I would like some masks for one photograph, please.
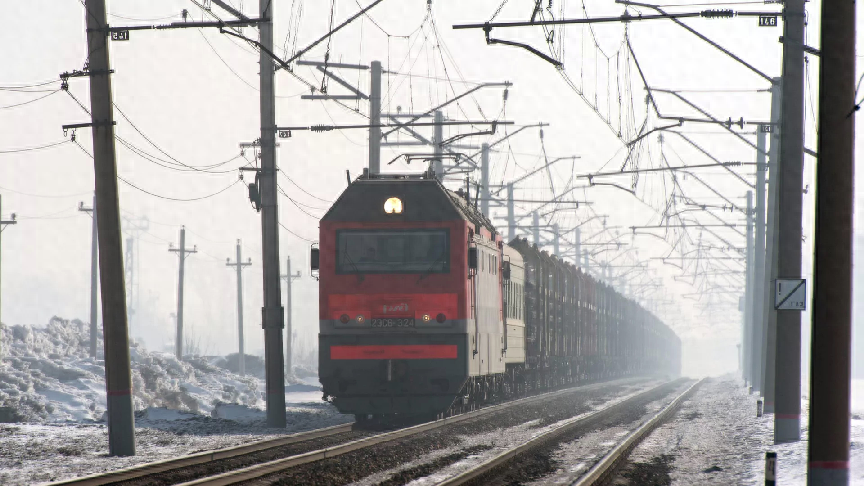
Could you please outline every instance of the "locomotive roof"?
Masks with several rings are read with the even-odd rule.
[[[461,195],[447,189],[434,177],[425,174],[421,176],[383,176],[371,177],[364,175],[353,181],[333,204],[320,221],[339,222],[426,222],[466,220],[487,228],[491,233],[496,233],[494,226],[484,215]],[[385,200],[394,197],[399,198],[402,202],[402,212],[398,214],[389,214],[384,211]]]

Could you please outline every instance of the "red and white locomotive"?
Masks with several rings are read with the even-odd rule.
[[[680,368],[680,340],[668,327],[642,308],[576,268],[519,238],[507,245],[492,224],[471,202],[466,194],[445,189],[430,171],[419,175],[364,175],[351,183],[320,222],[320,248],[313,251],[313,266],[319,267],[320,292],[319,374],[325,396],[342,412],[359,416],[401,414],[443,414],[481,403],[586,380],[616,377],[639,373],[677,374]]]

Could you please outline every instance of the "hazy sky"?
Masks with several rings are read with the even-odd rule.
[[[512,120],[518,125],[547,121],[542,142],[537,128],[526,129],[492,155],[491,181],[496,185],[541,166],[544,157],[581,156],[557,163],[550,174],[557,193],[574,186],[573,198],[594,204],[548,215],[564,229],[597,215],[607,215],[608,232],[590,241],[619,237],[625,248],[595,255],[593,265],[608,259],[621,266],[645,261],[665,288],[652,297],[672,303],[658,309],[658,314],[685,339],[685,368],[694,373],[734,368],[740,329],[735,277],[680,278],[680,269],[650,258],[668,255],[670,245],[681,238],[684,252],[694,248],[701,232],[673,230],[662,239],[631,235],[630,225],[657,225],[674,183],[668,173],[639,175],[634,196],[612,186],[589,187],[580,174],[621,169],[628,155],[623,140],[631,140],[644,124],[646,93],[635,62],[624,45],[624,25],[573,26],[556,30],[552,48],[564,62],[563,71],[520,48],[486,45],[481,30],[451,30],[454,23],[487,21],[501,1],[430,1],[390,0],[310,51],[304,58],[349,63],[383,62],[385,111],[422,112],[482,82],[513,81],[505,104],[502,88],[484,88],[443,110],[451,120]],[[186,242],[199,248],[186,262],[186,331],[210,354],[236,350],[236,284],[233,270],[225,267],[225,257],[234,258],[237,238],[254,264],[244,271],[247,350],[262,349],[260,220],[240,183],[213,197],[193,202],[169,201],[208,196],[237,181],[237,168],[254,159],[251,150],[242,158],[237,144],[259,137],[258,53],[246,43],[213,30],[133,31],[129,42],[111,44],[114,98],[118,110],[116,134],[133,148],[117,143],[119,175],[152,196],[121,182],[120,209],[131,221],[148,218],[148,230],[138,233],[136,277],[140,296],[131,334],[155,349],[172,344],[178,261],[167,245],[178,242],[180,225],[187,225]],[[84,6],[75,0],[12,1],[5,11],[13,19],[0,34],[0,190],[3,216],[16,211],[20,224],[3,231],[2,316],[6,324],[44,324],[52,315],[89,319],[90,218],[76,210],[79,201],[92,202],[92,160],[62,133],[61,124],[87,122],[90,117],[55,83],[17,90],[12,87],[56,80],[59,73],[82,68],[85,59]],[[294,321],[305,347],[314,345],[317,335],[317,282],[308,274],[308,247],[317,237],[317,219],[345,187],[345,170],[355,177],[367,163],[367,133],[356,130],[319,133],[296,132],[278,148],[279,183],[289,197],[280,196],[280,221],[292,232],[280,231],[280,254],[304,274],[294,285]],[[720,119],[768,120],[770,113],[769,83],[668,20],[633,22],[627,29],[633,52],[650,87],[674,90]],[[298,96],[323,83],[315,70],[298,65],[295,75],[277,72],[277,125],[364,124],[368,103],[301,100]],[[727,20],[692,19],[684,21],[771,76],[779,76],[782,28],[758,27],[755,17]],[[274,0],[276,50],[281,56],[303,47],[329,30],[332,3]],[[140,1],[118,0],[108,2],[111,26],[180,21],[183,8],[200,21],[202,10],[189,0]],[[678,136],[652,134],[632,153],[626,168],[671,165],[705,164],[712,161]],[[687,123],[679,130],[721,161],[755,162],[755,151],[719,127]],[[558,1],[551,5],[555,16],[572,17],[620,15],[625,9],[608,1]],[[723,169],[697,169],[698,176],[743,207],[747,186]],[[816,149],[814,120],[819,59],[809,57],[806,147]],[[520,184],[516,198],[542,200],[553,197],[548,174],[542,172]],[[691,177],[679,175],[678,182],[689,199],[722,207],[723,201]],[[523,41],[547,52],[541,29],[493,29],[493,37]],[[663,115],[703,117],[672,95],[656,93],[656,100]],[[495,20],[526,20],[534,1],[511,0]],[[333,1],[334,26],[369,2]],[[809,2],[807,44],[818,47],[818,2]],[[89,107],[87,80],[70,79],[69,92]],[[338,70],[339,75],[368,92],[368,72]],[[405,146],[384,148],[381,161],[426,148]],[[740,247],[745,240],[732,229],[712,228],[720,237]],[[178,169],[177,161],[199,167],[230,161],[208,173]],[[600,217],[581,227],[584,239],[603,230]],[[500,127],[497,135],[463,139],[467,145],[495,141],[506,132]],[[720,5],[716,7],[778,11],[777,5]],[[597,179],[632,189],[633,176]],[[258,2],[232,2],[250,16],[257,16]],[[424,167],[397,161],[387,171],[419,171]],[[805,184],[813,187],[814,159],[805,159]],[[727,222],[742,223],[740,215],[717,209],[712,212]],[[75,137],[89,152],[92,147],[89,130],[81,129]],[[702,269],[741,268],[735,261],[717,261]],[[691,212],[683,216],[705,223],[718,221],[705,213]],[[752,165],[734,169],[750,182],[756,180]],[[700,235],[704,246],[723,244],[706,231]],[[61,145],[36,151],[8,152],[64,141]],[[473,131],[465,127],[445,129],[445,137]],[[809,246],[813,220],[809,211],[804,222]],[[709,7],[669,7],[668,11],[691,12]],[[651,115],[647,128],[670,124]],[[806,248],[803,268],[810,277],[810,248]],[[345,95],[343,88],[330,81],[330,92]],[[808,190],[804,205],[812,210],[813,192]],[[746,126],[744,136],[754,142],[753,126]],[[700,298],[689,295],[706,289],[709,282],[714,286]],[[257,39],[256,29],[244,28],[244,35]],[[387,140],[410,140],[404,133]]]

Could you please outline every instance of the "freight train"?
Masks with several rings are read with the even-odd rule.
[[[649,312],[576,267],[519,238],[505,244],[502,236],[471,200],[468,191],[448,191],[430,171],[415,175],[371,175],[366,171],[347,188],[321,220],[319,247],[312,250],[312,268],[318,271],[320,295],[319,372],[325,400],[331,401],[342,413],[354,414],[360,422],[374,417],[398,415],[440,416],[460,412],[490,401],[497,401],[587,380],[600,380],[642,374],[679,374],[681,343],[675,333]]]

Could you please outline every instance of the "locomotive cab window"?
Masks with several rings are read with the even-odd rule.
[[[391,273],[450,273],[449,229],[417,229],[395,230],[337,230],[336,273],[341,274]]]

